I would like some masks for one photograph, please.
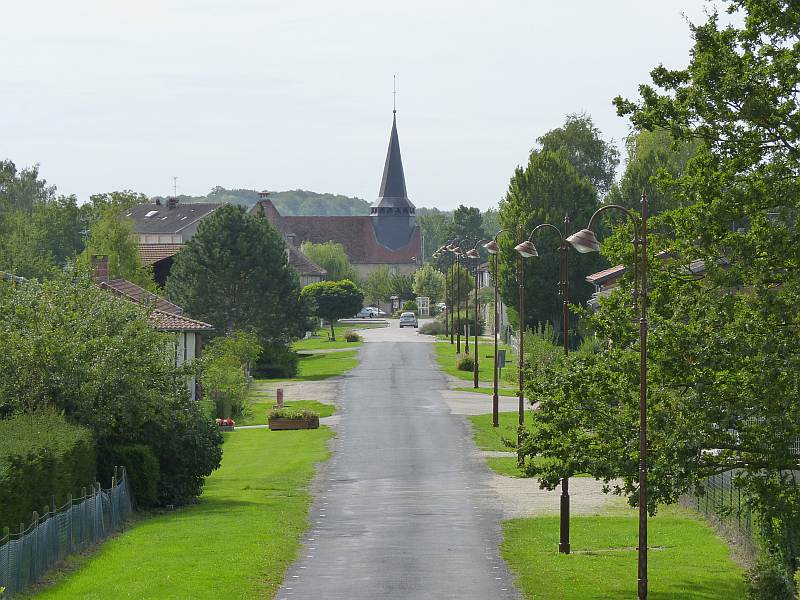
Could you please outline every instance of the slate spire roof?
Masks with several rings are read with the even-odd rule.
[[[389,144],[378,199],[373,205],[373,208],[383,207],[390,208],[401,208],[405,207],[413,209],[414,205],[408,200],[397,129],[396,116],[394,114]],[[372,211],[374,215],[376,211]]]

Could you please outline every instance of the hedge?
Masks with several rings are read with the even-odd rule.
[[[77,498],[82,487],[90,487],[95,480],[96,460],[94,439],[89,429],[68,423],[62,415],[49,411],[40,411],[30,414],[21,414],[0,421],[0,527],[7,526],[13,530],[18,529],[20,523],[30,524],[33,511],[42,511],[43,506],[49,506],[54,498],[57,505],[62,505],[71,493]]]
[[[160,467],[158,459],[150,447],[143,444],[122,444],[105,448],[101,448],[98,453],[98,477],[105,486],[110,486],[115,466],[121,466],[125,467],[133,498],[139,508],[149,508],[157,504],[160,478]]]

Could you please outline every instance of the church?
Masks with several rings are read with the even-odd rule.
[[[385,266],[394,274],[411,274],[422,264],[422,240],[420,228],[416,223],[415,206],[408,198],[397,130],[395,110],[378,198],[371,206],[369,215],[359,216],[282,216],[270,200],[267,192],[261,192],[259,201],[250,209],[253,214],[263,214],[277,230],[283,233],[288,245],[298,249],[304,242],[321,243],[332,241],[342,244],[353,266],[362,278]]]

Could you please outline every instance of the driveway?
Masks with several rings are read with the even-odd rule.
[[[510,576],[498,553],[501,512],[481,458],[474,451],[465,418],[451,413],[440,392],[448,387],[445,378],[434,365],[432,337],[419,335],[416,329],[399,329],[393,320],[388,328],[362,331],[366,342],[360,350],[361,364],[342,379],[337,402],[341,415],[334,457],[322,467],[316,482],[316,500],[312,510],[312,529],[304,536],[300,559],[291,566],[277,598],[338,600],[375,599],[423,599],[500,600],[517,598]]]

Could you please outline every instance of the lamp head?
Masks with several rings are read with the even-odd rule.
[[[446,250],[450,252],[454,252],[455,251],[457,247],[454,244],[450,243],[445,248]]]
[[[515,250],[524,258],[538,257],[538,252],[534,244],[529,240],[527,240],[515,246]]]
[[[499,251],[499,247],[497,243],[493,240],[492,240],[482,246],[491,254],[497,254]]]
[[[583,229],[568,237],[566,241],[569,242],[579,253],[599,252],[600,248],[600,245],[594,232],[589,229]]]
[[[477,259],[481,258],[477,250],[473,248],[468,251],[467,250],[466,256],[472,259]]]

